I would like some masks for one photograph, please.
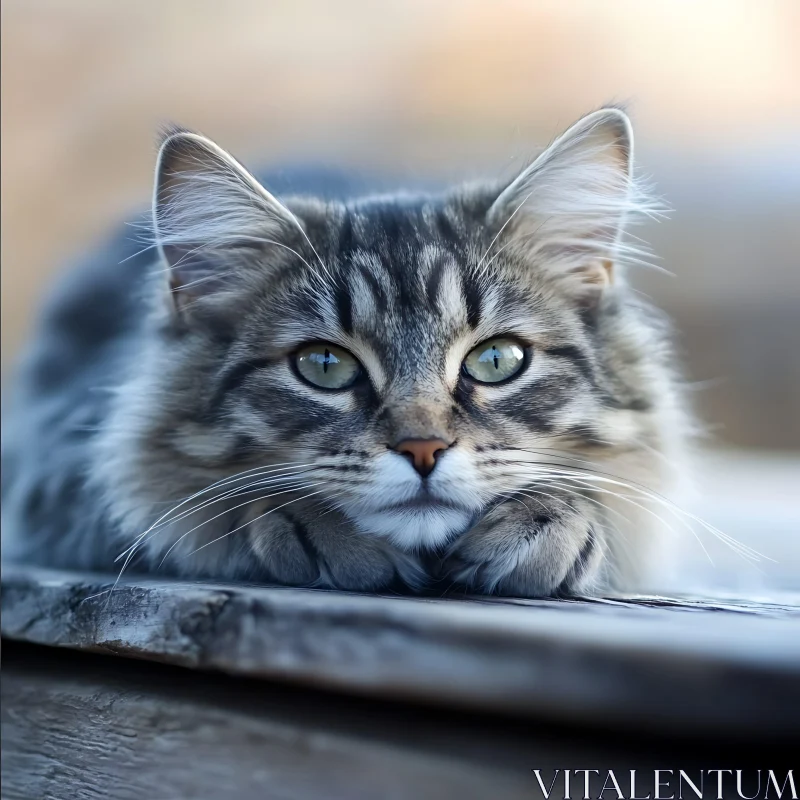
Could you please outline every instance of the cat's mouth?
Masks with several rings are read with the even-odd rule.
[[[426,495],[421,495],[407,500],[382,507],[380,510],[385,512],[388,511],[431,511],[447,509],[464,510],[463,506],[451,502]]]
[[[388,538],[400,549],[408,552],[417,551],[421,548],[433,548],[441,546],[470,527],[474,519],[474,511],[446,499],[440,499],[426,493],[412,497],[400,502],[390,503],[368,513],[356,515],[355,520],[360,528],[369,533]]]

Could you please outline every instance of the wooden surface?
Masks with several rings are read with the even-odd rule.
[[[2,579],[2,635],[12,640],[114,654],[386,699],[405,699],[457,709],[487,711],[564,724],[601,724],[619,729],[748,737],[792,735],[800,731],[800,612],[793,604],[705,604],[673,600],[603,601],[514,601],[366,596],[309,590],[157,581],[131,577],[109,595],[104,577],[6,567]]]
[[[529,737],[520,738],[511,752],[501,750],[485,725],[471,723],[448,735],[442,723],[397,709],[387,720],[379,711],[312,694],[303,696],[242,682],[123,664],[110,669],[106,659],[66,659],[61,669],[29,654],[12,658],[3,681],[3,797],[9,800],[77,797],[202,800],[264,798],[523,798],[531,787],[530,760],[551,766],[554,748],[540,745],[531,749]]]
[[[54,650],[10,642],[4,653],[2,689],[2,797],[6,800],[268,800],[518,800],[542,797],[532,770],[538,769],[548,785],[557,769],[613,769],[624,783],[630,769],[639,769],[637,797],[653,796],[653,769],[684,769],[696,780],[700,770],[727,767],[744,770],[744,794],[755,798],[755,769],[785,769],[792,764],[785,747],[762,737],[744,743],[710,738],[611,735],[600,725],[571,728],[496,715],[468,714],[412,705],[371,701],[277,684],[96,655]],[[583,778],[573,774],[569,797],[583,798]],[[598,797],[602,778],[593,775],[591,797]],[[707,777],[707,797],[717,797],[714,780]],[[728,782],[722,796],[737,797],[734,783]],[[551,797],[564,797],[562,777]]]

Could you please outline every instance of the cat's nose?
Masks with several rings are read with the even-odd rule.
[[[442,439],[406,439],[396,444],[392,449],[409,458],[417,472],[423,477],[427,477],[433,470],[439,457],[450,445]]]

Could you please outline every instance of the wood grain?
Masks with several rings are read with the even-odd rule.
[[[574,728],[514,719],[367,700],[129,660],[70,652],[13,643],[4,652],[2,692],[2,797],[8,800],[86,800],[90,798],[174,800],[270,800],[361,800],[489,800],[541,798],[532,770],[539,769],[549,785],[555,770],[612,769],[623,778],[631,768],[639,769],[639,797],[653,796],[653,768],[682,768],[694,776],[700,769],[731,767],[745,771],[745,795],[755,798],[754,768],[784,768],[791,763],[786,749],[762,738],[733,743],[729,740],[612,735],[598,726]],[[573,777],[571,797],[583,797],[583,779]],[[592,797],[598,797],[602,776],[592,776]],[[729,785],[723,796],[737,796]]]
[[[383,698],[407,699],[456,708],[484,710],[573,723],[597,722],[623,729],[712,732],[720,736],[798,733],[797,709],[800,705],[800,615],[794,605],[706,604],[654,598],[628,602],[482,601],[436,598],[381,597],[297,589],[173,582],[131,578],[109,595],[110,579],[99,576],[5,567],[2,580],[2,632],[4,637],[34,643],[108,653]]]
[[[111,668],[98,657],[90,663],[63,658],[59,669],[33,664],[29,656],[8,668],[3,681],[3,798],[45,800],[71,798],[176,798],[198,800],[222,798],[411,798],[525,798],[531,787],[529,759],[552,765],[552,748],[542,747],[527,753],[519,740],[510,758],[490,742],[483,755],[475,758],[476,747],[454,729],[443,749],[437,746],[443,727],[397,711],[388,717],[312,694],[300,696],[243,684],[232,686],[226,679],[161,671]],[[398,723],[417,737],[392,735]],[[472,725],[471,733],[478,734],[481,726]]]

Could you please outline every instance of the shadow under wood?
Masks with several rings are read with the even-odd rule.
[[[238,798],[527,798],[540,796],[533,770],[538,768],[549,783],[556,769],[614,769],[619,774],[638,767],[644,787],[653,769],[702,770],[721,768],[749,770],[744,786],[756,777],[755,769],[778,769],[787,749],[770,740],[722,742],[681,737],[604,735],[601,724],[576,729],[556,724],[425,708],[407,703],[379,702],[148,663],[5,641],[2,688],[4,798],[63,798],[75,795],[120,798],[217,798],[228,795]],[[582,777],[574,779],[576,796],[583,796]]]

